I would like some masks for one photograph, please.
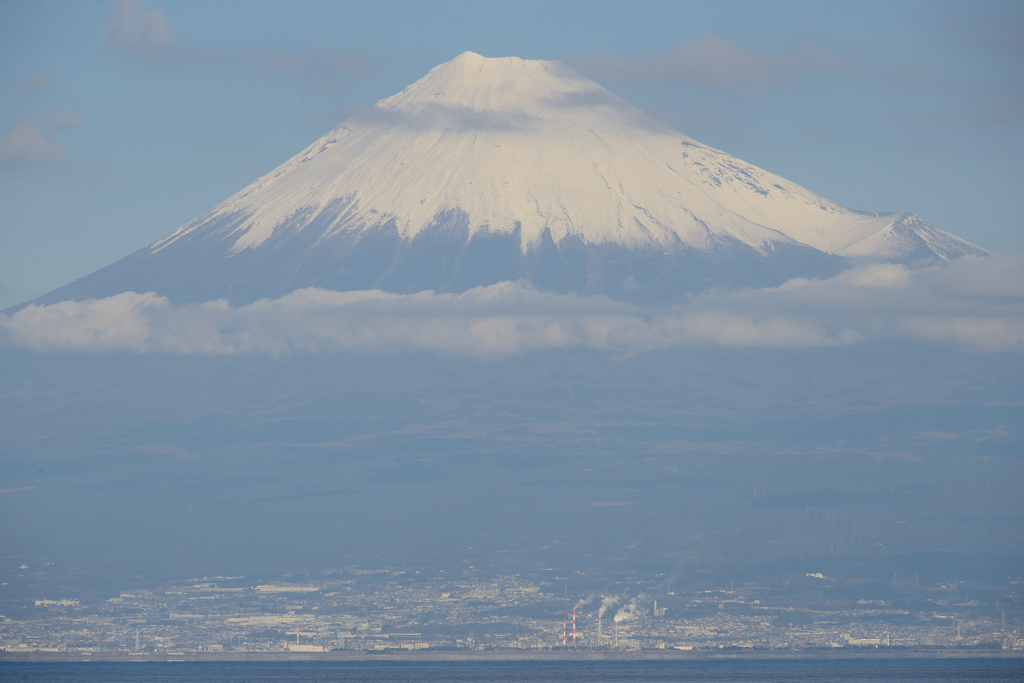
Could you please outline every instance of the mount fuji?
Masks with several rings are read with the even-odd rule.
[[[37,299],[36,303],[105,297],[125,291],[153,291],[181,303],[225,298],[237,305],[311,286],[335,290],[380,289],[403,294],[425,290],[457,292],[506,280],[526,280],[540,290],[597,294],[638,302],[670,301],[711,287],[774,286],[793,276],[827,277],[857,261],[892,262],[920,266],[986,251],[924,222],[912,213],[875,213],[849,209],[665,126],[560,62],[487,57],[467,52],[435,68],[411,86],[334,129],[288,161],[205,214],[124,259]]]

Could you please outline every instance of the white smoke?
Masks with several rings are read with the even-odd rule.
[[[630,599],[629,602],[622,606],[615,615],[614,620],[617,623],[635,620],[646,614],[646,609],[644,605],[647,601],[647,595],[641,594]]]
[[[615,595],[611,596],[603,596],[599,610],[599,617],[602,617],[611,608],[618,604],[621,599],[620,596]]]
[[[595,595],[591,595],[584,598],[580,599],[576,604],[573,609],[577,610],[584,606],[589,604],[594,601]]]

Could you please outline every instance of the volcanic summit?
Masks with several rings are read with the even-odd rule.
[[[417,82],[329,132],[293,158],[205,214],[124,259],[38,299],[39,303],[110,296],[123,291],[154,291],[180,303],[224,298],[242,304],[312,286],[336,290],[378,289],[401,293],[428,290],[454,292],[507,280],[524,280],[543,290],[605,295],[635,301],[668,301],[712,287],[774,286],[794,276],[825,277],[859,261],[894,262],[920,266],[985,251],[927,224],[911,213],[876,213],[849,209],[784,179],[696,141],[655,120],[560,62],[485,57],[469,52],[435,68]]]

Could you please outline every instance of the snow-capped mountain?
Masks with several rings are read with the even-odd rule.
[[[106,296],[126,290],[155,291],[182,302],[226,297],[241,304],[301,288],[459,291],[504,280],[527,279],[540,289],[609,294],[620,298],[662,300],[714,286],[772,285],[796,275],[828,276],[854,259],[924,264],[985,251],[933,227],[909,213],[878,214],[850,209],[668,128],[560,62],[485,58],[469,52],[437,67],[416,83],[328,133],[290,160],[207,213],[127,258],[43,297],[40,302]]]

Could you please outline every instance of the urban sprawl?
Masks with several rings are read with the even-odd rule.
[[[806,574],[782,599],[776,587],[747,582],[709,590],[675,590],[664,576],[643,585],[618,583],[604,590],[580,591],[580,579],[556,575],[532,581],[515,576],[495,578],[455,578],[398,569],[344,569],[313,579],[253,583],[242,577],[205,577],[156,588],[136,589],[94,601],[41,596],[18,613],[0,616],[0,644],[5,653],[64,653],[174,656],[200,652],[281,653],[450,651],[557,650],[613,651],[668,650],[683,652],[754,650],[915,649],[962,648],[1024,650],[1016,615],[1007,616],[1006,607],[972,600],[954,585],[925,586],[895,578],[890,588],[899,596],[893,600],[841,600],[828,597],[839,583],[820,573]]]

